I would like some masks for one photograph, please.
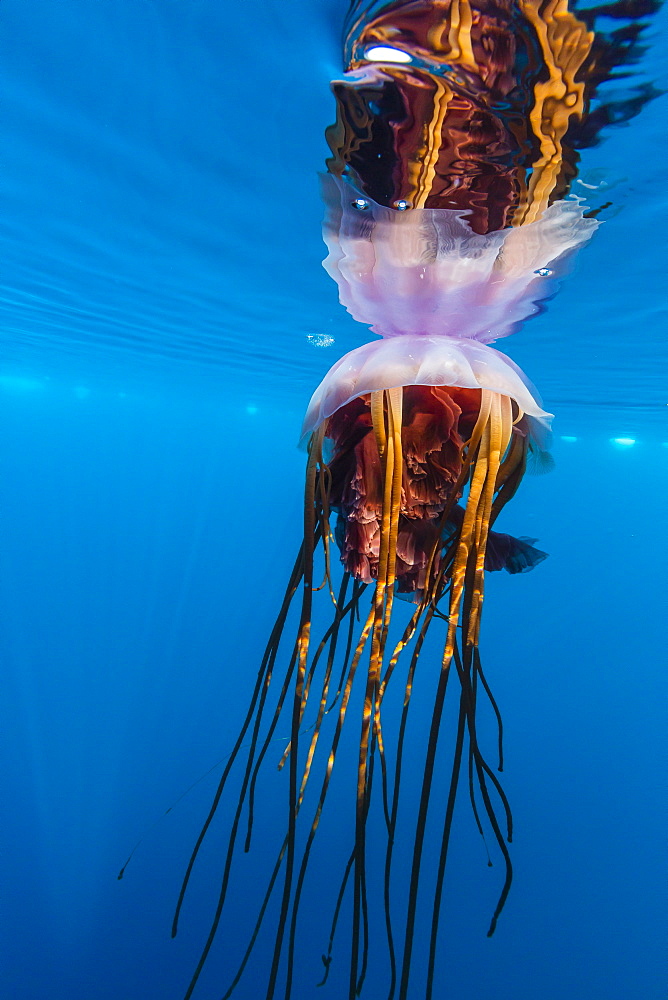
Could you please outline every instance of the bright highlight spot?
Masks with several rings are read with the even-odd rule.
[[[561,440],[565,442],[572,443],[577,442],[578,438],[575,436],[561,436]]]
[[[617,438],[612,438],[611,443],[615,444],[621,447],[631,447],[635,445],[636,441],[635,439],[626,437],[621,437]]]
[[[258,413],[258,409],[257,406],[253,405],[248,405],[246,408],[246,413],[249,415],[254,415]]]
[[[31,391],[43,388],[43,383],[37,380],[19,376],[4,375],[0,375],[0,387],[10,390],[17,391]]]
[[[412,57],[405,51],[387,46],[382,46],[372,46],[365,51],[365,59],[369,61],[379,62],[408,63],[412,63]]]

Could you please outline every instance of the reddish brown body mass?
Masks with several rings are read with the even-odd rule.
[[[401,509],[396,550],[396,572],[399,591],[408,592],[423,589],[428,560],[440,528],[440,515],[453,494],[461,469],[463,445],[472,432],[480,404],[480,390],[444,387],[410,386],[404,388],[402,430],[403,465]],[[333,456],[329,466],[332,478],[330,497],[332,506],[340,515],[337,536],[345,569],[366,584],[377,577],[382,501],[382,467],[372,426],[370,397],[366,395],[353,400],[329,418],[326,434],[333,444]]]

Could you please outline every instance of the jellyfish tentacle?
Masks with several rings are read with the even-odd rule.
[[[343,578],[339,595],[338,603],[335,599],[335,616],[333,622],[326,631],[317,648],[310,665],[304,686],[304,693],[302,699],[300,726],[302,722],[313,678],[321,655],[328,642],[330,643],[330,652],[328,656],[328,665],[333,659],[333,651],[335,651],[339,627],[341,622],[352,606],[352,602],[344,608],[343,603],[350,575],[346,573]],[[282,769],[291,752],[291,742],[289,740],[277,768]]]
[[[286,990],[285,995],[289,999],[292,981],[297,922],[300,900],[310,853],[310,849],[315,832],[312,827],[312,834],[307,842],[303,853],[299,872],[297,877],[291,915],[287,954]],[[298,807],[301,807],[324,717],[327,701],[335,648],[335,642],[333,637],[323,680],[321,695],[308,753],[301,784],[298,803]],[[337,615],[342,605],[344,592],[343,585],[339,596],[340,600],[337,609]],[[349,580],[349,573],[344,573],[344,581]]]
[[[335,621],[325,635],[331,637],[327,662],[324,674],[320,700],[316,719],[313,725],[313,731],[302,778],[299,799],[301,805],[310,772],[318,740],[325,711],[338,637],[339,627],[346,610],[341,611],[350,577],[349,573],[344,573],[339,593]],[[310,671],[312,677],[318,657],[325,640],[317,652]],[[346,608],[351,608],[352,602]]]
[[[492,398],[483,392],[476,421],[470,436],[462,447],[462,467],[449,499],[441,515],[439,533],[428,559],[425,589],[419,605],[394,651],[381,686],[381,698],[384,693],[399,656],[405,647],[412,639],[426,609],[426,614],[412,654],[405,687],[403,708],[398,737],[388,843],[386,853],[384,879],[384,902],[386,933],[390,956],[391,978],[388,1000],[393,1000],[397,981],[396,955],[394,946],[390,903],[394,832],[396,828],[406,727],[415,669],[427,631],[432,619],[437,612],[437,604],[446,588],[457,547],[454,543],[442,558],[440,567],[436,568],[435,562],[436,554],[442,544],[440,537],[460,491],[470,476],[472,461],[479,446],[489,415]]]
[[[449,663],[444,662],[441,667],[430,729],[424,775],[416,829],[409,893],[408,907],[399,993],[400,1000],[406,1000],[412,949],[419,876],[426,821],[427,810],[435,759],[437,736],[440,725],[446,691],[450,673]]]
[[[228,1000],[240,979],[252,952],[274,888],[283,858],[287,850],[288,840],[287,835],[283,842],[268,885],[251,938],[235,977],[222,1000]],[[344,574],[341,584],[337,606],[338,619],[328,629],[318,649],[320,653],[329,639],[330,651],[328,657],[328,668],[330,675],[334,658],[336,630],[341,621],[348,613],[353,619],[363,587],[353,590],[353,595],[348,603],[344,603],[346,589],[350,578],[350,574]],[[282,701],[294,667],[294,660],[284,682],[283,691],[263,747],[255,766],[254,779],[269,744],[280,712]],[[302,778],[298,807],[302,804],[307,775]],[[324,684],[322,702],[326,700],[328,685]]]
[[[369,928],[366,872],[363,868],[360,888],[362,919],[362,955],[361,964],[356,986],[356,997],[361,994],[367,971],[369,946]],[[368,778],[366,794],[366,810],[367,816],[371,799],[371,790],[373,781],[375,738],[372,733],[371,742],[371,750],[368,773]]]
[[[320,506],[320,513],[322,521],[322,533],[325,569],[325,581],[328,585],[331,600],[335,608],[337,604],[334,594],[331,572],[331,544],[332,537],[330,525],[330,511],[329,500],[331,485],[331,474],[329,468],[323,460],[322,449],[322,437],[320,437],[318,459],[320,470],[318,478],[318,483]]]
[[[472,746],[469,741],[468,760],[468,783],[469,797],[476,826],[481,837],[487,854],[488,864],[491,868],[492,863],[485,833],[480,816],[475,794],[474,771],[474,754]]]
[[[512,816],[507,798],[498,780],[485,760],[478,747],[475,720],[475,714],[479,655],[477,647],[482,606],[482,592],[485,551],[489,524],[493,515],[494,493],[499,481],[506,483],[513,470],[503,469],[505,462],[517,465],[517,455],[510,446],[512,429],[512,415],[509,401],[501,397],[493,408],[490,420],[489,447],[490,459],[482,511],[475,513],[479,525],[476,530],[477,542],[474,561],[467,573],[464,614],[466,629],[463,662],[455,660],[462,687],[462,697],[466,712],[471,756],[475,765],[479,786],[485,809],[506,864],[506,876],[488,933],[492,934],[508,894],[512,878],[512,866],[509,854],[487,786],[487,777],[491,780],[506,812],[509,841],[512,836]]]
[[[490,417],[489,434],[488,472],[483,495],[482,509],[478,509],[476,520],[475,568],[474,584],[473,588],[469,640],[474,646],[478,644],[481,615],[484,596],[484,567],[489,527],[498,474],[501,466],[501,461],[508,448],[512,431],[512,411],[510,399],[506,396],[494,395]]]
[[[284,933],[289,911],[295,855],[296,822],[298,807],[298,780],[297,776],[299,731],[303,710],[303,696],[310,638],[313,589],[313,559],[314,543],[317,463],[320,457],[324,428],[320,428],[312,438],[307,468],[304,510],[304,564],[302,609],[298,637],[299,648],[291,724],[291,750],[289,766],[289,788],[287,846],[283,893],[266,996],[266,1000],[273,1000],[280,961]]]
[[[373,734],[377,744],[381,769],[381,779],[386,822],[389,835],[389,816],[387,808],[387,769],[382,731],[381,709],[382,697],[382,666],[392,612],[396,574],[396,551],[401,507],[404,464],[401,432],[402,428],[403,389],[399,388],[387,391],[388,417],[393,443],[394,467],[392,471],[391,498],[387,560],[387,576],[385,586],[385,607],[378,647],[378,661],[377,676],[374,680],[373,721]]]
[[[506,843],[512,841],[512,815],[508,800],[496,776],[485,760],[479,749],[475,721],[475,691],[473,684],[475,677],[475,647],[467,646],[464,652],[464,668],[461,675],[463,688],[469,699],[468,724],[470,742],[473,749],[473,758],[478,779],[478,784],[487,816],[504,859],[506,872],[503,886],[488,931],[488,936],[492,936],[509,892],[512,881],[512,863]],[[507,832],[505,837],[502,833],[495,809],[491,799],[487,785],[488,778],[492,783],[501,801],[506,817]]]
[[[372,392],[370,398],[370,404],[372,423],[372,427],[381,461],[384,460],[387,443],[387,433],[385,425],[385,415],[384,411],[385,403],[385,394],[383,390],[376,392]]]
[[[279,614],[271,633],[264,653],[247,713],[231,754],[228,759],[208,813],[190,857],[175,909],[172,927],[172,938],[177,934],[179,917],[192,871],[200,849],[217,809],[231,770],[240,750],[249,727],[253,720],[260,693],[272,671],[278,650],[278,646],[292,600],[298,588],[303,575],[304,553],[304,545],[302,544],[295,562]]]
[[[437,937],[447,857],[454,813],[454,808],[460,775],[464,741],[466,730],[466,712],[463,691],[460,695],[460,703],[455,747],[444,822],[433,904],[425,1000],[431,1000],[432,996],[436,954]],[[455,645],[455,656],[459,655]]]
[[[494,420],[497,407],[496,394],[482,389],[480,410],[471,440],[470,453],[474,450],[480,427],[481,431],[452,570],[447,633],[430,727],[414,845],[409,891],[404,946],[399,994],[400,1000],[406,1000],[407,995],[413,944],[418,888],[428,809],[438,740],[446,691],[457,638],[456,631],[460,616],[467,570],[470,566],[470,554],[475,555],[476,524],[486,482],[489,472],[490,425]],[[494,469],[494,481],[498,470]]]
[[[287,836],[284,840],[267,887],[251,938],[233,980],[221,1000],[229,1000],[240,980],[253,950],[276,882],[287,846]]]
[[[287,670],[271,723],[254,767],[248,794],[248,824],[244,852],[249,852],[254,812],[255,792],[260,769],[272,740],[289,687],[296,659],[297,651],[296,647]],[[334,658],[339,625],[349,613],[354,623],[354,613],[358,599],[354,592],[350,601],[344,606],[345,595],[350,578],[349,574],[344,574],[341,584],[338,607],[334,622],[330,626],[323,637],[314,657],[310,673],[312,673],[325,646],[330,642],[330,651],[328,657],[329,670]],[[287,758],[289,751],[290,741],[278,765],[280,769]]]
[[[355,620],[359,621],[359,601],[367,585],[358,580],[354,580],[353,589],[353,594],[354,606],[351,613],[345,654],[343,660],[340,676],[335,695],[332,701],[325,710],[325,715],[329,714],[337,704],[348,668],[354,636],[354,632]]]
[[[382,702],[385,691],[400,655],[413,638],[425,606],[423,597],[419,605],[415,610],[394,650],[384,676],[379,687],[378,700]],[[392,837],[392,823],[390,815],[389,794],[389,786],[386,762],[383,756],[382,763],[382,786],[383,808],[388,837]]]
[[[384,615],[378,647],[378,661],[377,676],[374,680],[373,730],[376,737],[384,786],[386,782],[386,764],[382,732],[381,709],[381,671],[392,612],[396,574],[396,554],[402,495],[403,466],[402,427],[403,388],[388,390],[387,395],[389,423],[393,441],[394,467],[392,471],[391,494],[391,506],[389,520],[389,527]]]
[[[353,848],[348,860],[340,885],[331,925],[327,953],[323,957],[323,961],[326,970],[322,981],[317,984],[317,986],[324,986],[329,976],[329,971],[332,959],[333,946],[341,908],[345,894],[347,883],[351,873],[355,857],[355,849]]]
[[[304,508],[304,541],[301,551],[303,555],[300,578],[302,583],[302,609],[298,642],[298,670],[303,667],[304,658],[308,655],[308,643],[313,570],[313,551],[318,539],[318,532],[315,516],[315,486],[318,443],[321,436],[320,431],[314,435],[309,454],[307,469]],[[267,673],[267,682],[263,689],[255,716],[254,730],[235,813],[230,832],[219,896],[207,939],[183,1000],[190,1000],[215,938],[225,904],[239,824],[251,777],[255,752],[266,695],[271,677]],[[287,853],[289,862],[294,850],[294,817],[289,817]],[[296,747],[295,724],[300,718],[293,713],[291,740]],[[279,921],[278,937],[282,926]],[[301,688],[299,694],[301,704]]]
[[[487,695],[491,706],[496,718],[498,734],[498,762],[497,771],[502,772],[504,768],[504,762],[503,739],[504,734],[503,721],[500,709],[483,672],[478,647],[474,650],[475,662],[475,668]]]
[[[480,661],[477,651],[483,596],[485,552],[493,506],[493,497],[502,463],[502,457],[507,453],[512,425],[510,403],[506,397],[499,397],[490,421],[490,445],[489,474],[486,481],[483,508],[477,515],[475,561],[469,574],[470,584],[466,587],[465,616],[467,623],[464,657],[467,669],[459,674],[470,700],[468,713],[471,745],[476,761],[476,766],[490,777],[504,805],[508,819],[509,833],[512,833],[512,821],[508,802],[499,782],[479,750],[475,733],[475,712],[477,677],[477,665]]]
[[[428,622],[434,614],[431,610],[418,640],[409,664],[404,692],[404,701],[397,743],[391,807],[389,803],[389,793],[386,766],[382,772],[383,807],[388,835],[384,871],[384,888],[383,892],[385,925],[391,976],[389,1000],[392,1000],[396,986],[396,954],[392,924],[390,901],[392,857],[396,825],[405,733],[414,673]],[[378,698],[382,700],[392,672],[402,652],[413,638],[428,602],[424,594],[420,604],[413,614],[400,640],[395,649],[380,688]]]
[[[248,792],[248,814],[244,852],[248,853],[250,849],[254,816],[255,790],[259,771],[272,739],[282,711],[286,696],[289,690],[298,655],[298,646],[295,642],[272,719],[264,741],[254,765]]]
[[[406,729],[416,667],[428,628],[434,613],[433,607],[429,607],[413,650],[407,676],[404,693],[404,700],[398,735],[390,821],[390,830],[386,851],[384,878],[384,903],[386,930],[391,966],[391,981],[387,1000],[393,1000],[396,988],[397,970],[390,909],[391,893],[391,875],[393,851],[400,792]]]
[[[342,692],[338,718],[333,736],[325,772],[315,813],[302,855],[302,859],[298,875],[292,909],[290,936],[293,942],[296,932],[296,923],[302,887],[308,864],[311,849],[319,824],[327,794],[336,757],[338,746],[346,715],[355,674],[373,624],[373,607],[369,613],[356,647]],[[288,974],[292,968],[288,957]],[[290,980],[285,995],[289,996]]]
[[[360,921],[363,891],[366,875],[366,821],[368,810],[368,786],[369,746],[373,721],[380,734],[380,719],[377,709],[384,644],[391,614],[395,570],[396,542],[401,501],[402,455],[401,433],[403,389],[393,389],[372,394],[372,416],[375,436],[380,448],[385,438],[383,461],[383,495],[379,558],[373,608],[374,612],[371,650],[363,708],[359,750],[355,833],[356,853],[354,875],[354,887],[349,998],[353,1000],[357,995]],[[382,410],[377,402],[378,394],[384,403]]]
[[[222,880],[217,903],[207,939],[183,1000],[189,1000],[193,992],[209,953],[217,932],[226,898],[236,837],[254,758],[254,753],[267,690],[271,679],[271,671],[273,667],[274,652],[267,673],[257,708],[252,708],[255,718],[251,743],[248,753],[244,777],[233,822],[231,826]],[[194,861],[220,799],[219,795],[208,816],[195,847],[177,905],[177,910],[175,914],[173,934],[175,934],[180,909]],[[220,793],[224,783],[221,778]],[[228,768],[225,778],[230,772]]]

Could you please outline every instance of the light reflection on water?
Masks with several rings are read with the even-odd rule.
[[[113,370],[151,371],[171,382],[191,370],[222,384],[241,376],[269,394],[277,388],[305,402],[332,359],[308,348],[335,343],[341,354],[366,340],[366,333],[338,305],[336,291],[321,268],[320,205],[317,176],[326,155],[323,133],[334,112],[327,82],[338,69],[335,3],[318,10],[304,0],[287,8],[267,5],[285,34],[249,66],[247,45],[227,45],[221,59],[219,37],[246,39],[262,30],[243,4],[221,13],[209,4],[121,7],[102,2],[80,19],[78,4],[33,4],[30,18],[19,5],[7,5],[0,40],[9,103],[5,132],[11,139],[3,166],[3,267],[0,286],[4,323],[2,358],[26,376],[73,365],[98,376]],[[611,129],[601,144],[582,153],[581,192],[613,201],[610,218],[585,250],[548,313],[532,320],[507,350],[539,387],[550,410],[633,410],[640,422],[662,421],[665,395],[661,372],[665,357],[663,271],[657,244],[667,203],[661,158],[666,95],[650,103],[628,128]],[[647,34],[653,42],[640,71],[661,86],[660,31],[668,16],[664,11]],[[146,35],[151,37],[151,62],[146,61]]]

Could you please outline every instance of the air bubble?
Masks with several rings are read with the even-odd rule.
[[[307,340],[314,346],[323,348],[324,347],[328,347],[333,345],[335,341],[333,336],[325,334],[307,334]]]

